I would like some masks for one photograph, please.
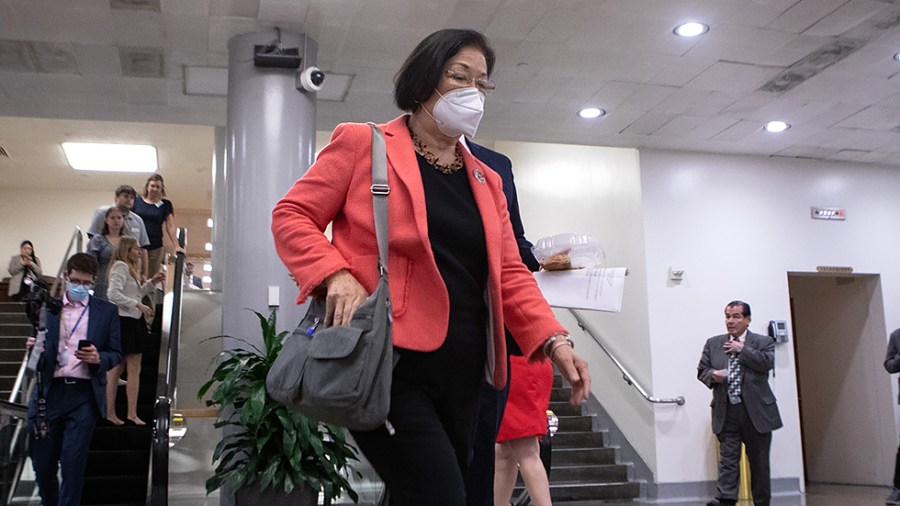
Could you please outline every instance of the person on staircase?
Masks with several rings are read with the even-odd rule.
[[[124,362],[109,371],[107,377],[107,420],[117,426],[126,423],[117,417],[115,405],[118,383],[124,369],[127,373],[126,398],[127,412],[126,419],[136,425],[142,426],[147,424],[137,415],[137,405],[140,382],[141,362],[143,353],[149,349],[150,343],[146,320],[151,314],[150,308],[141,302],[142,298],[153,290],[155,284],[165,279],[165,272],[159,272],[142,285],[140,281],[140,268],[142,252],[136,240],[130,237],[121,237],[113,262],[110,266],[107,294],[109,300],[118,306]]]
[[[8,271],[11,277],[9,283],[8,294],[12,300],[17,302],[30,292],[31,284],[34,280],[40,279],[42,272],[41,263],[34,253],[34,248],[31,241],[27,240],[21,242],[20,247],[20,253],[12,257],[8,267]]]
[[[67,260],[65,276],[66,286],[59,315],[47,310],[46,333],[42,355],[38,362],[36,387],[32,389],[28,412],[29,450],[41,499],[42,505],[75,506],[80,505],[89,447],[97,420],[106,415],[103,381],[107,372],[121,361],[119,324],[115,305],[90,296],[89,291],[94,282],[98,267],[94,257],[86,253],[76,253]]]
[[[509,395],[497,438],[494,486],[494,506],[508,506],[520,471],[532,506],[552,506],[548,476],[540,454],[540,441],[547,433],[547,414],[553,382],[553,368],[549,361],[530,362],[520,354],[510,353],[511,371],[509,385]]]
[[[134,188],[129,185],[121,185],[115,189],[115,200],[113,206],[101,206],[96,211],[86,234],[91,238],[102,233],[102,229],[105,222],[106,213],[110,207],[117,207],[123,215],[125,220],[123,235],[134,237],[142,248],[141,270],[142,280],[148,278],[147,269],[149,263],[147,249],[151,246],[143,220],[132,211],[137,194]]]
[[[107,301],[107,291],[108,269],[120,240],[124,233],[124,226],[125,222],[123,213],[116,207],[110,207],[106,212],[104,224],[101,233],[92,237],[88,245],[87,251],[97,259],[99,266],[97,281],[94,287],[94,297]]]
[[[166,192],[163,176],[159,174],[153,174],[147,179],[142,195],[135,199],[132,211],[142,219],[149,239],[147,276],[151,277],[161,270],[165,261],[166,253],[163,238],[167,237],[174,249],[174,253],[184,252],[178,242],[174,220],[174,208],[171,201],[165,198]]]

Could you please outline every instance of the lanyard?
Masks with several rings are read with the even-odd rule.
[[[65,315],[61,315],[62,323],[63,327],[66,331],[65,341],[68,342],[69,337],[70,337],[74,334],[84,315],[88,307],[86,302],[85,305],[76,322],[74,326],[70,332],[66,327],[66,320]]]

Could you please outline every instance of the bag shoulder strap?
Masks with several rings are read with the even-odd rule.
[[[382,278],[386,278],[388,273],[388,214],[387,197],[390,192],[387,177],[385,140],[382,131],[372,122],[367,122],[372,130],[372,181],[371,190],[373,197],[374,220],[376,236],[379,253],[379,274]]]

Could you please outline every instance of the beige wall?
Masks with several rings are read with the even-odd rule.
[[[8,258],[18,253],[21,241],[27,239],[34,243],[36,253],[44,266],[45,274],[54,275],[63,259],[66,247],[77,225],[86,233],[97,207],[113,204],[110,190],[88,191],[47,190],[0,187],[0,254],[4,255],[4,268]],[[188,251],[191,256],[207,257],[208,253],[204,249],[204,244],[210,240],[210,230],[207,226],[207,220],[210,216],[210,210],[180,209],[175,202],[176,226],[188,228]],[[4,269],[1,277],[8,275]],[[85,234],[84,247],[88,244]]]

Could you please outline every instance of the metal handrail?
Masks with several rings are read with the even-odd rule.
[[[150,475],[148,482],[150,490],[147,502],[148,506],[166,506],[168,502],[168,482],[169,432],[176,395],[178,352],[182,312],[182,300],[185,254],[178,251],[173,269],[168,272],[172,288],[171,297],[166,297],[164,302],[156,398],[154,406],[154,427],[152,441]],[[179,243],[183,250],[186,240],[186,229],[179,228],[177,234]]]
[[[655,404],[676,404],[680,406],[685,404],[685,399],[682,395],[675,398],[658,398],[651,395],[646,390],[627,370],[621,362],[612,354],[599,338],[599,334],[591,326],[576,310],[570,308],[569,311],[575,318],[580,328],[593,338],[603,351],[623,374],[623,378],[626,383],[632,386],[648,401]]]
[[[56,295],[56,290],[65,270],[66,264],[71,252],[73,244],[74,242],[76,245],[76,253],[83,251],[82,245],[83,241],[83,235],[80,227],[76,226],[68,245],[55,279],[49,293],[52,295]]]

